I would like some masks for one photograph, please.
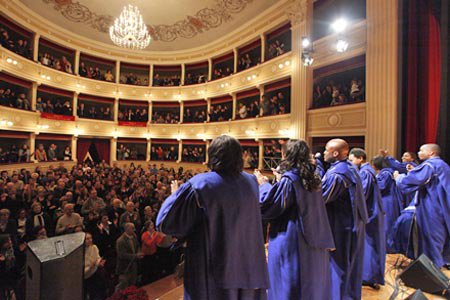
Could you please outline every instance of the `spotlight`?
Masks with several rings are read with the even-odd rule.
[[[341,33],[345,31],[348,25],[348,21],[343,18],[340,18],[336,20],[331,24],[331,28],[337,33]]]
[[[308,48],[311,44],[311,42],[309,38],[307,37],[303,37],[302,40],[302,47],[304,48]]]
[[[337,52],[341,53],[346,51],[348,48],[348,44],[349,46],[348,42],[342,39],[338,40],[336,44],[336,48]]]

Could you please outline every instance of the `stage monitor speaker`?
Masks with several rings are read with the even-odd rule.
[[[40,240],[36,240],[29,243],[26,255],[26,300],[78,300],[83,299],[84,258],[84,247],[85,233],[79,232]]]
[[[426,255],[422,254],[420,257],[408,265],[408,266],[399,276],[406,286],[421,290],[428,293],[439,293],[445,290],[449,289],[449,280],[443,272],[434,265],[434,264]]]
[[[423,293],[420,289],[418,290],[406,298],[405,300],[428,300],[428,299]]]

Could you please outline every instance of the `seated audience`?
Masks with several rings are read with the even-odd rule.
[[[73,74],[72,63],[68,60],[66,56],[63,55],[59,58],[55,57],[51,54],[46,52],[40,54],[39,61],[42,65],[61,71],[68,73]]]
[[[120,121],[141,122],[147,122],[148,120],[148,115],[147,110],[148,109],[135,107],[133,108],[127,107],[129,108],[123,108],[119,110],[118,119]]]
[[[355,78],[350,81],[344,81],[330,80],[327,84],[320,82],[315,84],[313,94],[313,108],[316,108],[332,106],[361,102],[365,100],[365,87],[363,81],[360,79]]]
[[[78,104],[77,113],[78,117],[83,118],[95,119],[104,120],[112,120],[112,113],[110,105],[101,103],[84,103],[82,102]]]
[[[176,112],[166,111],[155,111],[152,117],[152,121],[153,123],[162,124],[175,124],[179,123],[179,116]]]
[[[185,85],[190,85],[195,84],[206,83],[208,78],[207,72],[206,74],[190,73],[188,72],[185,77]]]
[[[205,160],[205,152],[203,147],[199,146],[184,146],[183,148],[182,157],[182,161],[186,162],[203,163]]]
[[[220,104],[214,105],[211,104],[209,116],[209,122],[227,121],[231,119],[232,117],[232,103],[224,103]]]
[[[175,75],[161,75],[158,73],[157,72],[153,78],[153,86],[179,86],[181,83],[181,76],[177,74]]]
[[[19,89],[18,89],[13,86],[10,87],[5,89],[6,88],[0,88],[0,105],[6,106],[14,108],[27,110],[31,110],[31,103],[29,99],[27,97],[25,93],[19,91]]]
[[[272,42],[269,42],[268,53],[268,59],[271,59],[281,55],[285,53],[286,51],[284,43],[280,42],[278,39]]]
[[[2,47],[14,52],[17,54],[29,59],[32,59],[32,49],[27,39],[21,38],[12,38],[9,33],[9,30],[3,27],[0,27],[0,43]]]

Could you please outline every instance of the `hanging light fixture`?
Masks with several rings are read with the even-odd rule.
[[[149,45],[151,41],[151,37],[140,13],[138,8],[131,5],[129,5],[124,7],[119,17],[115,19],[114,25],[110,26],[110,37],[113,43],[118,46],[130,49],[136,50],[140,50],[144,49]]]

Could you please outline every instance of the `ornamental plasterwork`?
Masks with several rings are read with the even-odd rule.
[[[292,4],[286,9],[286,13],[291,22],[293,26],[301,24],[304,20],[305,19],[307,6],[309,0],[292,0]]]
[[[187,17],[172,24],[147,25],[152,38],[156,41],[171,42],[181,37],[189,39],[195,36],[211,29],[216,28],[223,24],[232,20],[234,15],[240,12],[246,8],[247,4],[251,3],[254,0],[215,0],[215,3],[210,7],[206,7],[198,11],[193,15]],[[114,17],[109,15],[98,14],[95,12],[91,11],[89,7],[74,0],[42,0],[44,3],[53,4],[53,8],[61,13],[67,20],[77,23],[83,23],[100,32],[104,33],[108,33],[110,25],[113,23]]]

